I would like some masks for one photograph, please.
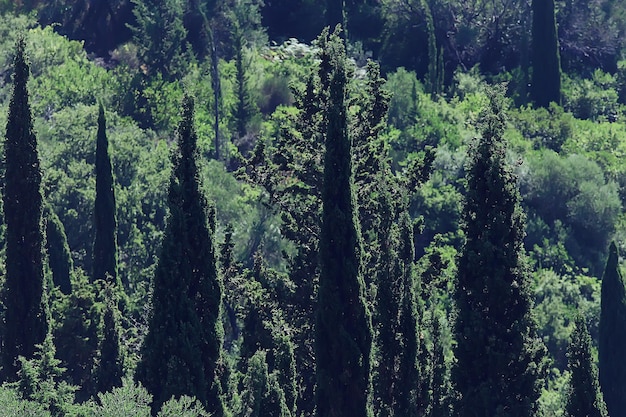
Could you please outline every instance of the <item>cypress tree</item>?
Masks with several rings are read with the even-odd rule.
[[[460,395],[457,412],[459,416],[502,416],[517,417],[533,415],[540,395],[544,348],[536,337],[535,324],[530,314],[529,276],[523,248],[524,220],[514,174],[505,161],[505,149],[502,138],[505,124],[505,117],[501,94],[491,90],[489,105],[483,118],[482,136],[471,153],[467,177],[467,192],[463,215],[466,240],[459,259],[455,296],[458,315],[455,328],[457,365],[453,370],[453,380]]]
[[[443,314],[439,311],[432,309],[431,326],[432,347],[431,360],[431,366],[432,380],[430,381],[431,389],[431,406],[429,412],[429,417],[449,417],[451,414],[451,395],[452,391],[450,383],[449,372],[449,368],[445,358],[445,352],[443,340],[443,333],[445,326]]]
[[[52,275],[53,284],[59,288],[63,294],[68,295],[72,292],[71,276],[73,269],[73,263],[64,227],[60,219],[47,203],[44,208],[44,216],[46,220],[46,248],[48,255],[49,264]]]
[[[613,417],[626,416],[626,363],[623,359],[623,355],[626,350],[626,339],[623,334],[626,327],[626,291],[624,283],[619,267],[619,262],[616,244],[612,242],[609,249],[609,254],[602,280],[598,354],[599,362],[599,380],[609,414]]]
[[[570,417],[607,417],[606,406],[599,389],[597,370],[594,363],[591,348],[591,338],[588,331],[583,316],[577,316],[575,323],[575,327],[572,334],[568,354],[568,367],[570,371],[570,377],[565,416]]]
[[[319,38],[321,53],[320,75],[326,102],[326,124],[324,168],[324,181],[322,191],[323,210],[320,243],[320,271],[315,336],[317,388],[316,393],[316,412],[319,417],[344,416],[365,417],[371,415],[370,398],[371,385],[370,370],[370,360],[372,339],[371,318],[365,301],[364,284],[361,272],[361,236],[355,216],[357,211],[352,184],[351,145],[347,130],[347,109],[346,102],[348,75],[345,47],[337,32],[331,35],[326,29]]]
[[[121,348],[121,341],[119,317],[119,312],[115,298],[115,290],[109,287],[104,289],[105,295],[104,299],[105,305],[105,309],[103,314],[102,335],[99,344],[99,358],[95,372],[95,381],[97,385],[97,392],[110,392],[113,388],[122,386],[122,379],[124,375],[124,358]]]
[[[532,0],[532,43],[531,58],[533,67],[531,81],[531,99],[537,107],[548,108],[551,102],[561,104],[561,71],[557,27],[555,15],[555,5],[554,0]]]
[[[36,350],[36,345],[43,343],[48,330],[48,316],[44,285],[43,246],[41,176],[36,137],[33,128],[27,85],[29,74],[29,66],[25,59],[25,41],[23,37],[18,37],[14,62],[13,90],[10,103],[4,145],[4,175],[3,204],[6,227],[6,273],[4,291],[4,323],[1,354],[2,380],[14,380],[16,376],[18,355],[31,360]]]
[[[422,379],[421,370],[417,360],[420,352],[422,343],[419,337],[419,323],[423,312],[419,301],[418,292],[419,288],[413,261],[415,256],[413,240],[413,225],[408,213],[405,211],[400,215],[399,224],[400,244],[398,250],[398,255],[401,260],[401,271],[404,288],[404,296],[402,300],[400,318],[400,329],[402,336],[402,348],[399,360],[397,382],[398,391],[397,392],[398,400],[395,411],[396,416],[413,417],[419,417],[420,394],[419,389]]]
[[[158,410],[161,404],[173,396],[188,395],[197,397],[212,415],[219,417],[224,414],[220,383],[216,371],[221,359],[221,347],[223,335],[220,318],[222,295],[222,284],[217,272],[213,238],[215,226],[214,217],[201,190],[197,162],[197,135],[193,125],[194,109],[193,99],[186,95],[182,103],[182,117],[177,134],[178,150],[173,155],[173,169],[169,190],[168,203],[170,212],[160,255],[153,282],[152,311],[136,376],[154,397],[153,410]]]
[[[108,149],[108,141],[106,133],[106,120],[103,107],[100,103],[99,109],[95,164],[96,176],[96,191],[94,211],[94,229],[95,236],[93,254],[93,280],[102,279],[121,288],[118,275],[116,231],[117,233],[115,190],[111,162]]]

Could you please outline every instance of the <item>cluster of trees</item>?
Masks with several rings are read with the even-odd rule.
[[[4,14],[0,29],[0,123],[5,124],[1,269],[3,282],[0,408],[35,415],[321,415],[440,416],[463,415],[620,415],[624,384],[619,356],[625,291],[617,251],[623,248],[626,171],[618,158],[625,150],[625,79],[618,57],[620,2],[600,1],[588,5],[537,0],[520,4],[397,0],[380,2],[133,1],[71,2],[61,1],[0,2],[2,11],[37,11],[40,23],[58,22],[55,30],[85,42],[70,41],[35,22],[34,16]],[[295,35],[308,40],[326,24],[341,23],[347,30],[323,33],[309,46],[292,39],[271,48],[265,43]],[[586,18],[608,25],[612,43],[594,36]],[[314,18],[297,20],[305,12]]]

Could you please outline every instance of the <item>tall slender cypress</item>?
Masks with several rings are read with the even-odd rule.
[[[532,0],[532,44],[531,57],[532,61],[531,98],[536,106],[547,108],[551,102],[561,104],[561,70],[557,28],[555,13],[555,0]]]
[[[568,367],[570,371],[569,391],[567,396],[566,413],[566,417],[577,417],[581,416],[590,417],[607,417],[607,412],[606,407],[599,389],[597,372],[591,350],[591,338],[588,331],[583,316],[577,316],[575,323],[575,327],[572,334],[568,354]]]
[[[626,339],[625,335],[626,323],[626,290],[623,278],[619,268],[617,247],[615,243],[611,243],[607,262],[602,281],[598,352],[599,362],[599,379],[609,415],[613,417],[626,416],[626,363],[623,356],[626,349]]]
[[[536,336],[536,326],[530,314],[529,270],[526,266],[523,246],[524,220],[514,174],[505,161],[505,149],[502,138],[505,124],[502,95],[492,90],[489,105],[484,115],[482,136],[470,156],[467,178],[467,194],[463,213],[466,241],[459,259],[455,297],[458,312],[455,331],[457,364],[453,371],[453,380],[461,397],[458,403],[458,416],[531,416],[535,411],[541,388],[543,347]]]
[[[99,105],[99,109],[95,164],[96,176],[96,191],[94,211],[94,222],[95,236],[93,254],[93,280],[103,279],[122,288],[119,284],[117,256],[117,247],[116,234],[117,230],[115,193],[111,161],[108,150],[109,146],[106,130],[106,120],[103,106]]]
[[[95,371],[95,379],[98,392],[109,392],[115,387],[121,387],[124,374],[124,357],[121,348],[121,341],[119,317],[119,311],[117,307],[116,293],[115,289],[109,286],[104,289],[104,295],[105,309],[103,314],[102,331],[102,336],[99,342],[99,359]]]
[[[27,360],[33,358],[37,345],[43,343],[48,330],[48,318],[44,284],[43,255],[43,246],[41,176],[36,137],[33,128],[27,85],[29,74],[29,66],[25,59],[25,41],[23,37],[18,37],[14,62],[13,94],[10,101],[3,156],[4,170],[3,208],[6,225],[6,272],[4,292],[4,326],[2,334],[1,362],[3,380],[14,380],[16,376],[18,356],[24,356]]]
[[[46,204],[44,207],[44,215],[46,227],[46,247],[50,269],[52,273],[52,279],[54,286],[58,286],[62,293],[67,295],[71,293],[72,289],[71,276],[73,269],[73,263],[64,227],[61,221],[50,205]]]
[[[364,284],[361,272],[361,238],[356,216],[356,205],[353,191],[351,145],[347,129],[347,109],[346,102],[348,75],[345,47],[337,32],[331,35],[326,29],[319,38],[321,53],[320,75],[326,96],[326,124],[324,170],[324,182],[322,192],[323,209],[320,242],[320,269],[315,342],[317,383],[316,398],[316,412],[319,417],[345,416],[364,417],[371,415],[370,397],[371,391],[370,362],[372,338],[371,317],[365,301]]]
[[[145,338],[136,376],[154,397],[153,410],[158,410],[161,404],[173,396],[188,395],[197,397],[212,415],[219,417],[224,413],[220,384],[215,371],[221,359],[221,348],[223,333],[220,317],[222,297],[222,284],[217,273],[213,236],[215,229],[214,217],[200,186],[197,162],[197,135],[193,125],[194,109],[193,99],[186,95],[182,104],[182,118],[178,130],[178,150],[173,155],[173,168],[169,191],[168,202],[170,212],[160,255],[153,282],[152,309],[148,333]]]

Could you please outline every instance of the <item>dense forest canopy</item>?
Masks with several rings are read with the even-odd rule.
[[[626,324],[626,292],[620,255],[626,250],[626,93],[626,3],[614,0],[536,0],[487,2],[478,0],[0,0],[0,125],[3,129],[0,234],[0,410],[22,416],[347,416],[621,416],[626,390],[622,342]]]

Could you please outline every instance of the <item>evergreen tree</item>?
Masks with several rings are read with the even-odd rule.
[[[34,356],[30,359],[19,356],[19,364],[18,379],[15,385],[22,398],[41,404],[55,417],[74,415],[71,411],[75,402],[74,393],[77,387],[67,383],[64,379],[65,368],[61,367],[61,361],[56,358],[56,350],[52,335],[48,332],[42,344],[37,346]]]
[[[467,193],[463,213],[466,241],[459,259],[455,296],[458,315],[455,329],[457,345],[455,351],[457,363],[453,371],[453,380],[460,395],[457,412],[460,417],[472,416],[513,417],[534,415],[541,388],[543,365],[543,348],[536,336],[535,324],[530,314],[529,276],[523,248],[524,220],[514,174],[505,161],[505,149],[502,138],[505,122],[502,95],[491,90],[489,104],[483,117],[482,136],[471,153],[467,176]]]
[[[214,217],[201,190],[197,162],[197,135],[193,125],[194,111],[193,99],[186,95],[182,103],[182,117],[177,134],[178,150],[173,156],[173,168],[169,191],[168,202],[170,212],[161,251],[153,282],[152,311],[149,321],[149,329],[142,346],[142,357],[138,365],[136,376],[154,397],[153,410],[158,410],[161,404],[173,396],[188,395],[197,397],[213,415],[218,417],[224,414],[220,383],[217,377],[217,367],[221,360],[221,348],[223,333],[220,317],[222,298],[222,284],[217,272],[213,238],[215,227]]]
[[[558,39],[554,0],[532,0],[532,45],[531,58],[533,67],[531,81],[531,99],[537,107],[548,108],[551,102],[561,104],[561,70]]]
[[[115,190],[111,162],[108,149],[108,141],[106,133],[106,121],[103,106],[99,105],[99,109],[95,164],[96,176],[96,193],[94,211],[94,230],[95,236],[93,254],[93,280],[102,279],[111,283],[121,289],[121,284],[118,276],[116,231],[117,233]]]
[[[599,367],[599,381],[609,415],[613,417],[626,416],[626,363],[623,359],[623,355],[626,348],[624,334],[626,327],[626,288],[619,267],[619,259],[615,243],[611,243],[605,271],[602,280],[598,351]]]
[[[347,130],[347,111],[346,100],[348,77],[345,47],[337,32],[331,35],[326,29],[319,38],[321,53],[320,75],[326,102],[326,126],[324,169],[324,183],[322,191],[323,210],[320,243],[320,272],[315,334],[317,386],[316,395],[317,415],[321,417],[346,416],[365,417],[371,415],[370,396],[371,387],[370,362],[372,335],[370,314],[365,301],[364,284],[361,272],[361,239],[356,217],[357,209],[353,192],[351,145]]]
[[[430,392],[431,402],[428,417],[449,417],[451,414],[451,399],[452,390],[450,382],[449,368],[445,358],[445,347],[443,341],[443,335],[445,323],[441,312],[433,309],[431,320],[431,336],[432,340],[431,367],[432,378],[430,382],[431,387]]]
[[[54,340],[58,350],[57,355],[66,371],[65,376],[72,384],[78,387],[77,399],[83,402],[96,393],[96,384],[93,377],[99,345],[100,322],[102,318],[100,305],[97,301],[95,285],[89,282],[87,277],[77,273],[71,294],[63,299],[59,306],[55,306],[60,313],[61,318],[58,325],[54,330]]]
[[[37,146],[37,141],[33,128],[27,85],[29,74],[29,66],[25,59],[25,41],[23,37],[18,37],[14,62],[13,90],[9,108],[3,156],[4,174],[3,204],[6,227],[6,272],[3,299],[5,311],[1,353],[2,380],[12,380],[16,378],[18,356],[22,356],[28,360],[32,358],[38,344],[42,344],[48,331],[48,311],[45,293],[43,259],[44,232],[42,228],[42,211],[41,174]]]
[[[284,393],[276,378],[275,373],[268,372],[268,366],[266,360],[266,352],[259,349],[250,359],[244,381],[244,388],[240,413],[240,417],[291,417],[291,414],[286,404]]]
[[[313,74],[307,79],[305,90],[295,90],[297,112],[281,123],[279,133],[271,145],[263,141],[258,142],[246,166],[246,180],[263,187],[269,197],[268,206],[276,208],[282,220],[281,233],[296,248],[292,254],[285,254],[289,278],[295,288],[284,304],[287,320],[292,326],[295,359],[301,392],[297,397],[297,411],[306,416],[312,416],[315,408],[314,394],[315,380],[314,327],[316,299],[316,290],[319,280],[319,241],[321,221],[321,193],[323,174],[320,162],[323,158],[324,148],[322,126],[322,111],[319,81]]]
[[[131,26],[134,41],[137,46],[139,55],[151,75],[161,74],[167,80],[172,80],[183,75],[184,69],[192,56],[189,51],[188,45],[186,41],[187,33],[183,23],[185,5],[183,0],[131,0],[133,4],[133,11],[137,25]]]
[[[402,347],[399,359],[397,382],[398,392],[397,391],[398,401],[394,415],[408,417],[419,417],[421,398],[420,387],[422,380],[422,370],[418,363],[418,356],[423,348],[419,332],[420,319],[423,314],[423,310],[419,301],[419,288],[414,266],[413,224],[406,210],[400,215],[399,223],[400,245],[398,249],[398,257],[402,260],[400,264],[404,289],[400,315],[400,329],[402,336]]]
[[[71,277],[73,269],[73,262],[64,227],[61,221],[49,204],[46,204],[44,208],[44,216],[46,220],[46,248],[50,268],[52,275],[53,284],[58,287],[63,294],[67,295],[71,293],[72,289]]]
[[[122,386],[122,380],[124,376],[124,357],[121,348],[121,341],[119,317],[119,312],[116,301],[115,289],[106,286],[104,290],[105,295],[104,299],[105,307],[103,315],[102,334],[99,344],[99,355],[94,377],[97,387],[97,392],[110,392],[113,388]]]
[[[568,367],[570,371],[569,389],[567,398],[566,413],[566,417],[607,417],[606,406],[599,389],[597,372],[591,350],[591,338],[588,331],[583,316],[577,316],[575,323],[575,327],[572,333],[568,354]]]

